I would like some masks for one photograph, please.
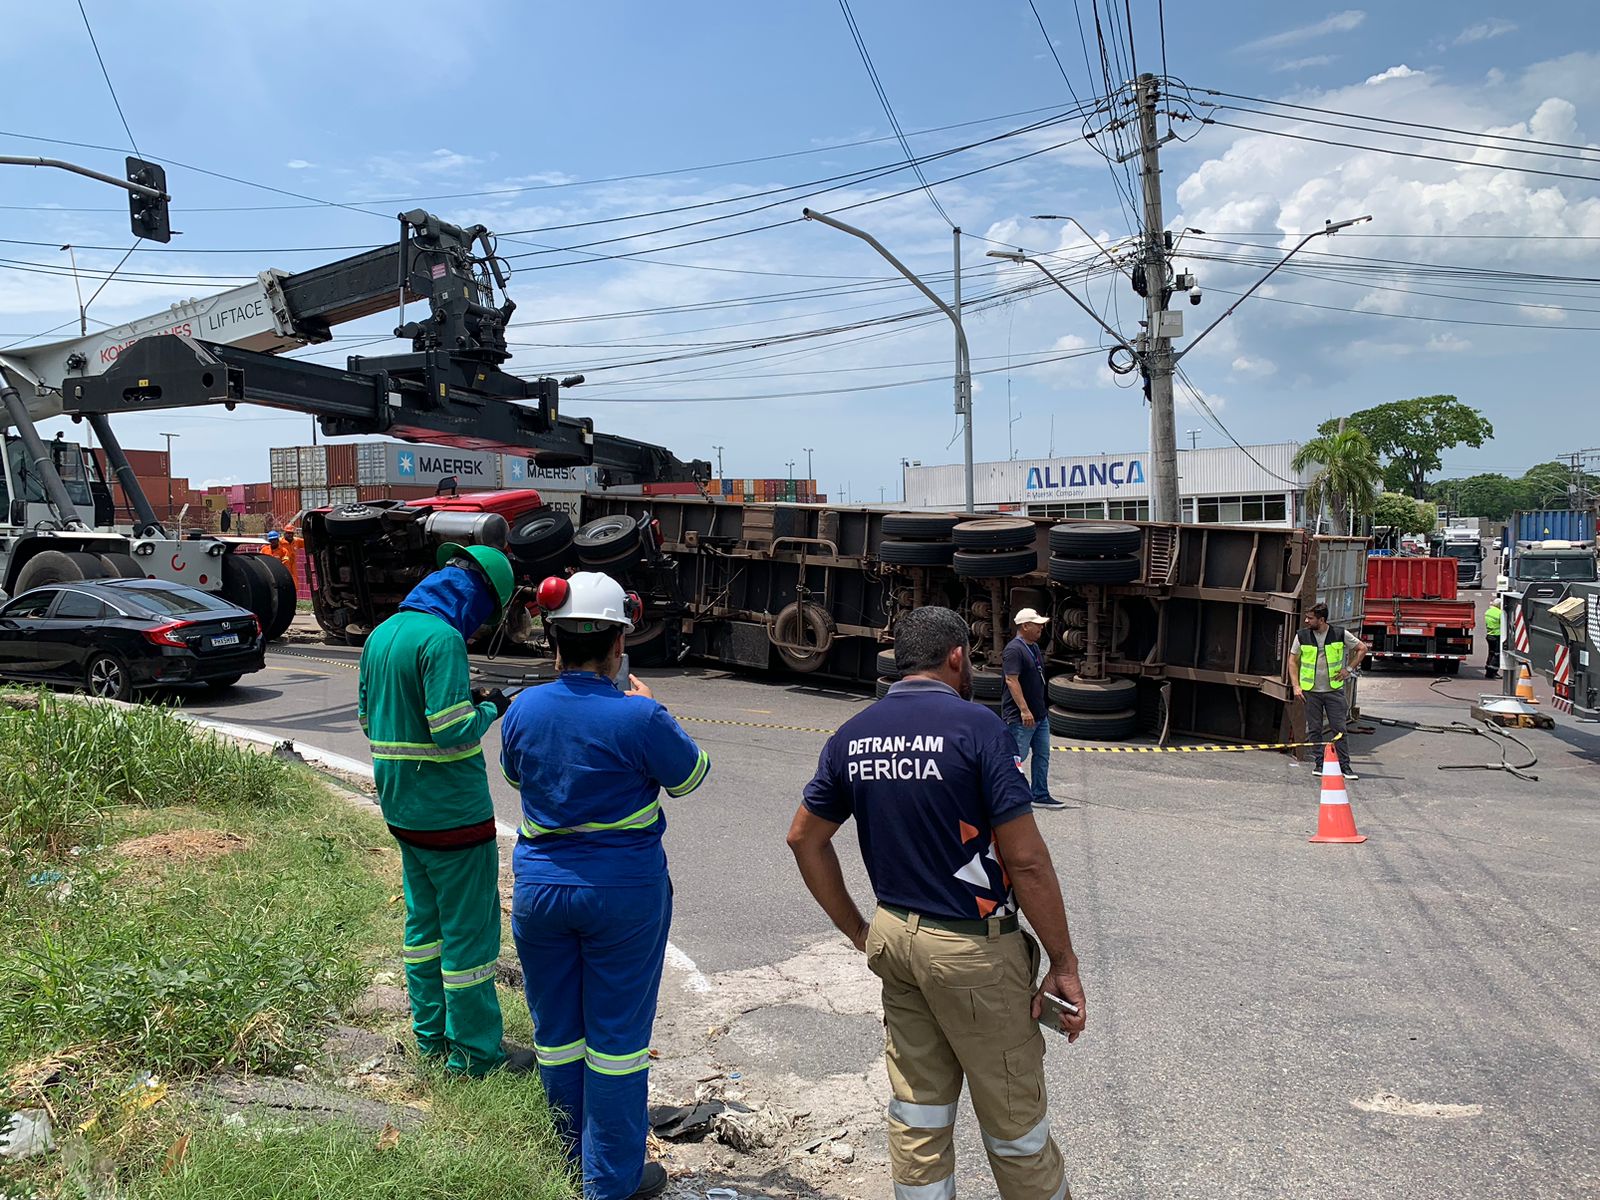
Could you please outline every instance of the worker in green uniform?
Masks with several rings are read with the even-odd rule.
[[[1487,678],[1498,678],[1500,673],[1501,641],[1503,622],[1503,614],[1499,598],[1496,596],[1491,599],[1484,615],[1484,623],[1487,654],[1484,673]]]
[[[478,1077],[496,1069],[527,1071],[536,1067],[532,1051],[505,1051],[495,977],[502,935],[496,826],[480,739],[510,704],[502,692],[471,689],[466,640],[485,624],[498,621],[514,590],[514,572],[504,552],[488,547],[445,544],[437,555],[438,568],[410,592],[397,611],[369,635],[360,659],[358,717],[371,746],[382,814],[401,848],[406,919],[403,955],[418,1052],[457,1073]]]

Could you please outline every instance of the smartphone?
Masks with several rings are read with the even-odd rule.
[[[618,672],[613,681],[618,689],[625,692],[629,689],[630,669],[629,655],[625,651],[620,660]]]
[[[1079,1012],[1078,1005],[1046,992],[1042,996],[1044,1003],[1038,1020],[1042,1027],[1064,1033],[1060,1026],[1060,1017],[1063,1013],[1068,1016],[1076,1016]]]

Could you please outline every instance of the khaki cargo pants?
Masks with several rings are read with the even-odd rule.
[[[1063,1159],[1050,1133],[1043,1074],[1044,1037],[1030,1010],[1039,958],[1038,944],[1026,933],[967,935],[924,926],[914,914],[908,921],[879,908],[871,924],[866,944],[868,966],[882,980],[888,1069],[893,1095],[889,1108],[889,1140],[896,1200],[951,1200],[955,1196],[953,1134],[957,1103],[965,1077],[1001,1200],[1070,1200]]]

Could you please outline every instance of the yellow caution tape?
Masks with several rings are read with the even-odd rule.
[[[677,716],[677,720],[682,722],[744,728],[781,731],[800,732],[831,735],[837,730],[829,728],[792,726],[793,725],[755,723],[730,720],[685,716]]]
[[[345,660],[334,660],[282,650],[274,650],[270,652],[276,657],[289,658],[341,667],[352,670],[359,670],[359,664]]]

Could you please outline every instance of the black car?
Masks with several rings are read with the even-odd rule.
[[[77,686],[96,696],[126,700],[135,690],[184,684],[205,684],[219,690],[235,685],[244,674],[263,669],[265,641],[256,615],[214,595],[163,580],[127,578],[41,586],[18,596],[0,608],[0,679]]]

